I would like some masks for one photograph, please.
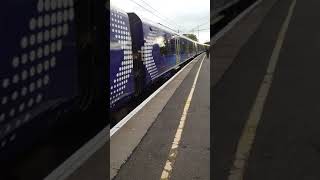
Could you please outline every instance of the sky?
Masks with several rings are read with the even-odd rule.
[[[179,30],[180,33],[192,33],[196,35],[201,43],[210,41],[210,0],[111,0],[110,2],[111,6],[114,6],[127,12],[135,12],[139,16],[143,18],[148,19],[156,23],[160,23],[169,27],[176,30]],[[199,27],[199,38],[198,35],[198,25]]]

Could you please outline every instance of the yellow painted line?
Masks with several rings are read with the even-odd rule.
[[[200,71],[201,68],[206,55],[204,55],[197,72],[192,86],[186,102],[184,107],[183,112],[181,116],[179,125],[176,132],[171,148],[169,154],[160,179],[163,180],[169,180],[172,172],[174,163],[177,156],[178,150],[178,149],[182,135],[187,115],[191,102],[196,85]]]
[[[282,47],[289,24],[291,18],[293,13],[294,8],[296,4],[296,0],[293,0],[290,6],[288,14],[284,22],[278,35],[278,39],[274,48],[269,62],[267,71],[264,77],[264,79],[260,86],[257,97],[256,96],[255,102],[250,112],[249,117],[244,128],[238,144],[234,162],[232,167],[229,173],[228,180],[243,180],[244,171],[248,164],[247,163],[252,145],[255,138],[256,130],[257,127],[261,118],[265,102],[267,96],[272,83],[273,77],[274,72],[278,61],[280,52]]]

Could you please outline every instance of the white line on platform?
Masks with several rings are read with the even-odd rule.
[[[123,126],[136,114],[151,100],[164,88],[173,80],[175,79],[175,77],[179,75],[186,67],[190,65],[190,63],[194,60],[192,60],[186,65],[172,77],[167,81],[159,88],[146,99],[138,106],[133,110],[119,122],[110,130],[110,138]],[[199,58],[200,55],[196,57],[197,58]]]
[[[106,127],[102,130],[93,138],[84,145],[66,160],[58,167],[45,178],[44,180],[63,180],[70,176],[73,173],[87,160],[108,141],[109,137],[110,137],[118,130],[133,116],[141,109],[143,108],[145,104],[149,101],[158,93],[170,82],[188,66],[192,61],[189,62],[189,63],[178,72],[170,79],[164,84],[140,105],[130,113],[121,121],[115,126],[117,128],[112,128],[111,131],[109,126]],[[108,132],[110,132],[110,136],[108,136]],[[197,59],[200,55],[196,57]]]
[[[217,18],[212,19],[212,22],[211,20],[210,25],[213,25],[217,23],[225,17],[224,15],[220,15],[220,16],[215,17]]]
[[[294,8],[296,4],[296,0],[293,0],[290,6],[288,14],[282,26],[280,31],[268,65],[268,68],[263,80],[260,85],[259,91],[249,115],[249,117],[246,123],[239,141],[238,144],[233,165],[229,173],[228,180],[243,180],[244,171],[247,166],[247,161],[249,157],[252,145],[254,141],[257,127],[261,118],[261,117],[266,99],[273,80],[273,75],[276,68],[277,63],[279,59],[279,56],[285,37],[293,12]]]
[[[58,167],[45,178],[44,180],[63,180],[67,178],[73,173],[87,160],[97,151],[101,148],[102,148],[104,144],[108,141],[108,132],[110,129],[109,125],[102,130],[93,138],[89,141],[73,154]],[[105,155],[106,159],[107,161],[107,155],[106,157]],[[107,166],[108,162],[107,164],[106,162],[106,168]]]
[[[166,163],[162,172],[161,179],[162,180],[167,180],[169,179],[172,172],[174,163],[178,152],[178,149],[180,142],[186,119],[187,115],[192,99],[193,95],[196,85],[199,75],[203,62],[206,56],[204,56],[200,64],[199,68],[197,72],[193,83],[191,89],[184,107],[183,112],[180,119],[180,122],[175,135],[174,140],[172,143],[172,145]]]
[[[230,29],[246,15],[252,10],[259,4],[263,1],[261,0],[259,0],[257,1],[245,10],[239,15],[235,18],[226,26],[221,30],[214,36],[211,38],[210,43],[212,45],[214,45],[218,39],[219,39],[225,35]]]
[[[232,1],[228,3],[222,7],[213,11],[213,17],[218,14],[222,11],[226,9],[239,2],[239,0],[235,0],[233,1]]]

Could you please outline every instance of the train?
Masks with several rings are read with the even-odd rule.
[[[1,1],[0,24],[1,22],[0,63],[0,157],[1,167],[0,179],[11,179],[6,177],[6,173],[18,174],[12,170],[27,166],[28,163],[37,162],[47,152],[47,156],[56,157],[52,161],[36,163],[42,166],[41,170],[51,170],[79,148],[91,137],[107,126],[108,106],[106,98],[109,94],[104,92],[108,85],[108,41],[107,24],[104,17],[109,12],[102,1],[72,0],[32,0],[28,1],[10,0]],[[94,114],[104,118],[91,119]],[[37,174],[46,174],[38,170]]]
[[[45,127],[50,126],[51,122],[55,119],[53,114],[55,107],[60,107],[64,106],[77,96],[77,68],[78,64],[77,60],[75,38],[74,5],[73,1],[62,2],[55,4],[47,3],[44,1],[3,1],[0,17],[1,28],[0,59],[1,59],[0,66],[0,160],[6,159],[17,151],[23,151],[24,147],[33,139],[40,134],[46,131]],[[44,116],[48,117],[51,116],[51,120],[43,121]],[[19,15],[15,15],[14,11],[19,13]]]
[[[110,85],[110,107],[112,112],[116,110],[128,101],[132,97],[139,96],[148,87],[164,76],[169,72],[175,69],[183,63],[208,49],[209,45],[200,43],[174,31],[160,24],[155,23],[140,17],[134,13],[127,13],[118,8],[111,6],[110,11]]]
[[[16,163],[33,153],[25,154],[36,147],[39,142],[43,143],[51,139],[49,146],[64,141],[58,145],[58,150],[50,150],[59,153],[61,147],[66,146],[68,137],[74,137],[71,144],[75,142],[80,136],[84,136],[83,141],[72,147],[74,151],[105,127],[109,122],[107,118],[110,112],[126,103],[130,98],[141,95],[147,87],[163,76],[189,59],[206,50],[207,45],[196,42],[182,35],[164,28],[160,25],[143,20],[134,13],[127,13],[117,9],[106,7],[105,1],[75,0],[34,0],[30,1],[6,0],[2,2],[0,17],[1,26],[0,31],[0,144],[0,166],[4,173],[10,167],[14,167]],[[103,118],[92,118],[96,115]]]

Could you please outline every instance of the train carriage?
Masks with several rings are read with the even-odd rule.
[[[76,45],[75,40],[74,4],[72,0],[64,2],[60,1],[56,4],[43,3],[43,1],[27,1],[7,0],[2,2],[0,18],[1,27],[0,32],[1,41],[0,46],[0,78],[0,161],[6,159],[11,158],[11,155],[18,151],[22,151],[32,144],[34,139],[39,138],[39,134],[43,135],[52,124],[49,118],[40,118],[51,116],[54,121],[54,113],[48,114],[58,106],[70,101],[78,95],[78,89]],[[18,12],[24,15],[17,15]]]
[[[81,111],[90,106],[91,101],[98,97],[94,88],[99,89],[99,84],[106,79],[97,77],[102,69],[101,60],[92,58],[89,54],[99,52],[104,55],[106,50],[102,50],[91,44],[82,38],[87,35],[88,22],[82,21],[81,25],[74,21],[81,19],[75,13],[75,4],[73,0],[59,1],[30,1],[5,0],[0,13],[0,23],[4,26],[0,30],[1,41],[0,46],[0,110],[0,161],[9,160],[27,149],[40,139],[45,138],[51,128],[60,120],[60,116],[69,111]],[[110,14],[110,57],[103,57],[110,65],[110,95],[110,104],[111,110],[126,103],[131,97],[140,95],[148,86],[168,72],[195,55],[203,51],[202,45],[174,32],[141,19],[133,13],[127,13],[111,7]],[[105,37],[94,30],[90,31],[90,38]],[[74,123],[79,124],[81,120],[77,121],[68,120],[70,124]],[[61,124],[68,124],[64,118]],[[87,121],[91,124],[98,122]],[[14,12],[21,12],[22,16]],[[87,50],[91,48],[96,50]]]
[[[176,65],[176,50],[175,43],[177,36],[174,34],[151,24],[147,22],[143,21],[143,35],[144,43],[142,47],[141,46],[142,59],[141,59],[144,65],[144,70],[146,71],[145,82],[146,86],[166,72]]]
[[[135,90],[134,87],[133,64],[132,39],[131,34],[128,14],[118,9],[111,8],[110,15],[110,57],[109,61],[110,67],[110,74],[109,78],[110,82],[110,107],[113,108],[122,101],[124,102],[128,100],[129,96],[133,94]]]
[[[129,100],[134,96],[139,96],[141,93],[158,79],[189,59],[204,51],[204,45],[190,39],[158,24],[151,23],[148,20],[142,19],[134,13],[127,13],[115,8],[111,8],[110,17],[110,74],[110,106],[113,111]]]

